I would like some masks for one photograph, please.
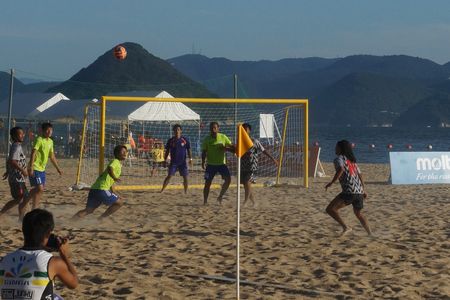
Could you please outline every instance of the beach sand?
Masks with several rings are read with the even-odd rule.
[[[395,186],[388,184],[389,165],[361,164],[369,196],[364,211],[374,232],[374,237],[368,237],[348,206],[341,210],[343,218],[354,230],[347,235],[339,238],[340,228],[325,212],[326,206],[340,190],[338,183],[325,192],[324,186],[331,178],[311,179],[310,188],[287,186],[255,189],[257,204],[256,208],[244,207],[241,214],[241,279],[251,282],[241,286],[241,299],[372,299],[376,298],[419,299],[427,298],[450,299],[450,205],[449,188],[445,185]],[[107,220],[100,223],[95,219],[106,207],[101,208],[81,222],[72,222],[68,219],[85,205],[86,191],[71,192],[67,189],[75,180],[76,160],[60,160],[66,175],[62,179],[51,165],[48,171],[48,186],[43,198],[42,207],[53,212],[57,223],[55,232],[62,235],[70,233],[76,237],[71,242],[74,263],[79,273],[80,285],[76,290],[67,290],[57,281],[56,290],[66,299],[234,299],[236,284],[204,278],[200,275],[223,276],[233,278],[235,274],[235,230],[236,226],[235,201],[236,189],[230,189],[222,207],[216,204],[217,189],[211,192],[209,206],[202,206],[202,190],[190,190],[186,196],[179,190],[167,190],[163,195],[153,191],[121,192],[127,204]],[[0,257],[23,244],[16,208],[0,220],[1,236]],[[7,181],[0,183],[1,206],[10,198]],[[324,164],[327,175],[333,176],[332,164]]]

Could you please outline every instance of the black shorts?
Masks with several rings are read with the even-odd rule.
[[[348,205],[352,204],[352,205],[354,209],[361,210],[363,207],[364,194],[356,194],[340,193],[339,196],[339,198],[343,199],[345,204]]]
[[[249,182],[253,183],[255,181],[254,179],[254,175],[252,171],[241,171],[240,178],[240,183],[243,184],[247,182]]]
[[[28,197],[28,191],[25,183],[23,182],[9,182],[11,195],[14,199],[22,199]]]

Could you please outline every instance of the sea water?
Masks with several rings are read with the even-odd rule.
[[[345,139],[355,144],[354,152],[358,162],[369,163],[389,163],[389,151],[450,151],[450,128],[404,128],[382,127],[318,127],[310,126],[310,145],[317,141],[321,148],[320,161],[331,162],[335,156],[335,146],[337,141]],[[432,150],[427,149],[430,144],[432,146]],[[388,149],[388,145],[392,145],[392,149]],[[406,148],[409,144],[413,149]],[[373,149],[370,145],[374,145]]]

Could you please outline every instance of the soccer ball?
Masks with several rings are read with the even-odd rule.
[[[116,59],[120,60],[124,60],[125,59],[127,55],[127,51],[126,51],[125,47],[121,46],[122,45],[118,45],[114,48],[113,53]]]

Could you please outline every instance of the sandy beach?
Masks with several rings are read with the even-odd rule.
[[[340,190],[338,183],[326,192],[324,186],[331,178],[312,178],[310,188],[287,186],[256,189],[257,207],[243,207],[241,217],[241,278],[249,282],[241,287],[241,299],[450,299],[450,206],[449,187],[445,185],[393,186],[388,184],[389,166],[384,164],[360,164],[369,196],[364,210],[375,235],[369,238],[354,216],[350,206],[341,210],[344,219],[354,230],[344,237],[338,237],[341,228],[325,213],[325,207]],[[201,189],[190,190],[186,196],[179,190],[167,190],[163,195],[155,191],[121,192],[127,204],[107,220],[99,224],[96,218],[105,208],[101,207],[94,215],[75,223],[69,221],[70,217],[85,205],[86,191],[71,192],[67,189],[75,180],[76,160],[60,160],[65,176],[60,178],[53,166],[49,166],[47,190],[43,198],[42,207],[53,212],[57,223],[55,232],[62,235],[70,233],[76,237],[71,243],[74,263],[79,271],[80,285],[76,290],[63,289],[58,281],[55,289],[66,299],[231,299],[235,297],[234,283],[208,279],[202,275],[235,277],[235,188],[230,189],[221,208],[215,201],[218,190],[212,190],[209,206],[203,206]],[[0,257],[23,244],[16,208],[0,220],[1,236]],[[8,183],[4,180],[0,185],[1,206],[10,198]],[[331,164],[325,164],[327,176],[333,175]]]

